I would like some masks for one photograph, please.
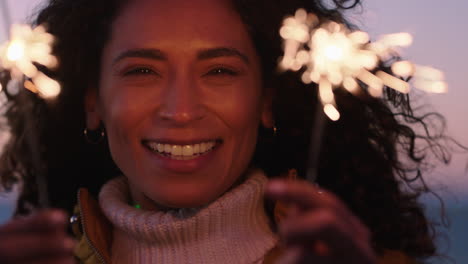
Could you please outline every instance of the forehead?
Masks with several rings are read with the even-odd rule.
[[[234,46],[240,49],[248,49],[252,46],[248,32],[240,17],[229,0],[135,0],[129,2],[120,12],[113,24],[112,37],[113,42],[118,41],[119,45],[130,46],[155,45],[159,47],[180,47],[178,48],[212,45]]]

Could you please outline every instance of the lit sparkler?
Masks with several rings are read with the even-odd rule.
[[[39,64],[49,68],[55,68],[58,64],[57,60],[51,53],[52,49],[51,46],[54,40],[53,36],[47,32],[43,26],[34,27],[34,29],[27,25],[13,25],[11,29],[11,40],[0,47],[0,70],[9,70],[12,80],[23,80],[24,76],[30,79],[24,86],[28,89],[39,94],[42,98],[51,98],[55,97],[59,94],[61,89],[59,83],[39,71],[34,64]]]
[[[321,102],[316,113],[314,127],[310,136],[308,164],[306,178],[313,183],[316,179],[324,124],[324,112],[332,121],[337,121],[340,117],[335,100],[334,89],[342,87],[355,95],[361,88],[359,81],[366,84],[368,93],[375,97],[381,96],[385,86],[392,88],[402,93],[409,93],[411,86],[404,79],[412,77],[414,87],[430,92],[441,93],[447,91],[447,85],[444,81],[444,76],[442,72],[434,68],[416,65],[408,61],[397,61],[391,65],[392,75],[381,70],[375,71],[380,62],[390,60],[400,47],[406,47],[412,44],[412,36],[407,33],[400,33],[381,36],[376,42],[370,42],[370,37],[366,32],[358,31],[352,31],[344,25],[332,21],[321,24],[317,16],[307,12],[303,9],[298,9],[294,15],[285,19],[279,33],[284,40],[284,53],[279,65],[282,70],[298,71],[304,69],[302,76],[302,81],[307,84],[314,82],[318,85],[318,96]]]
[[[279,66],[284,70],[291,70],[296,71],[305,68],[302,78],[303,82],[307,84],[313,82],[318,84],[318,93],[325,113],[331,120],[335,121],[339,119],[340,115],[335,102],[333,90],[339,87],[343,87],[351,93],[356,93],[360,87],[357,80],[367,84],[369,94],[375,97],[382,96],[384,86],[392,88],[402,93],[408,93],[411,85],[402,79],[410,76],[414,78],[413,86],[426,91],[439,93],[447,91],[447,85],[444,81],[443,73],[438,70],[428,67],[416,65],[408,61],[401,61],[394,63],[391,67],[393,75],[382,71],[372,72],[378,65],[380,61],[385,61],[391,57],[399,47],[406,47],[412,44],[412,36],[407,33],[398,33],[381,36],[376,42],[371,42],[368,33],[360,31],[351,31],[344,25],[333,22],[325,23],[319,26],[319,19],[313,14],[309,14],[303,9],[299,9],[293,17],[286,18],[280,31],[280,35],[284,40],[284,55]]]
[[[44,27],[40,26],[33,28],[27,25],[12,25],[10,33],[10,41],[0,46],[0,77],[1,75],[0,90],[4,88],[8,91],[10,95],[17,94],[21,88],[25,88],[45,99],[50,99],[55,97],[60,93],[61,88],[59,83],[40,71],[37,66],[40,65],[50,69],[57,67],[58,63],[57,59],[51,54],[54,38],[51,34],[47,33]],[[38,194],[39,204],[44,207],[49,207],[49,202],[47,191],[47,183],[39,153],[41,149],[37,137],[28,137],[26,140],[32,154],[32,161],[36,170],[36,178],[37,188],[40,190]],[[18,103],[24,103],[23,107],[30,108],[24,118],[26,131],[35,131],[36,118],[30,103],[18,101]],[[9,26],[9,20],[5,18],[9,16],[8,10],[2,1],[4,14],[5,24]]]

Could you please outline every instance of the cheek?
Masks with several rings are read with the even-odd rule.
[[[104,126],[105,126],[110,150],[112,155],[118,166],[122,169],[127,166],[126,164],[130,162],[129,155],[137,155],[137,151],[138,147],[141,127],[145,120],[150,115],[151,109],[148,109],[149,104],[142,101],[144,97],[134,93],[129,93],[124,90],[117,87],[112,87],[113,89],[109,89],[110,87],[103,87],[100,99],[100,103]]]
[[[261,102],[259,89],[250,88],[252,89],[244,89],[244,92],[241,92],[233,94],[222,104],[219,105],[223,110],[223,117],[229,132],[230,147],[233,148],[233,155],[234,163],[238,163],[242,159],[249,159],[253,153],[255,148],[257,137],[258,128],[260,124],[261,116]],[[243,163],[248,163],[248,160],[244,160]]]
[[[216,93],[216,98],[212,99],[210,104],[212,105],[207,108],[212,108],[225,123],[229,128],[234,130],[251,128],[253,126],[257,129],[260,121],[262,105],[262,96],[260,84],[255,78],[251,78],[250,80],[239,83],[229,88]]]

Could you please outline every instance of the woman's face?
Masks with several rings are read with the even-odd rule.
[[[129,181],[133,199],[141,203],[151,202],[159,206],[170,207],[193,207],[202,205],[214,200],[230,188],[245,171],[252,157],[257,138],[257,130],[262,120],[265,125],[270,123],[269,104],[263,93],[259,60],[246,28],[228,0],[136,0],[127,5],[113,23],[111,38],[105,47],[101,60],[101,77],[98,92],[89,92],[87,98],[88,128],[97,128],[97,120],[101,120],[105,126],[112,157]]]

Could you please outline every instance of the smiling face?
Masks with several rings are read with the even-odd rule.
[[[253,44],[241,19],[227,0],[198,0],[194,1],[174,0],[138,0],[132,2],[124,8],[113,24],[111,38],[105,47],[101,60],[101,78],[97,92],[90,91],[87,96],[87,110],[88,128],[94,129],[101,120],[105,126],[112,157],[129,181],[133,199],[147,207],[195,207],[211,202],[228,190],[247,169],[256,145],[258,127],[262,120],[266,126],[270,123],[269,104],[263,93],[259,60]]]

